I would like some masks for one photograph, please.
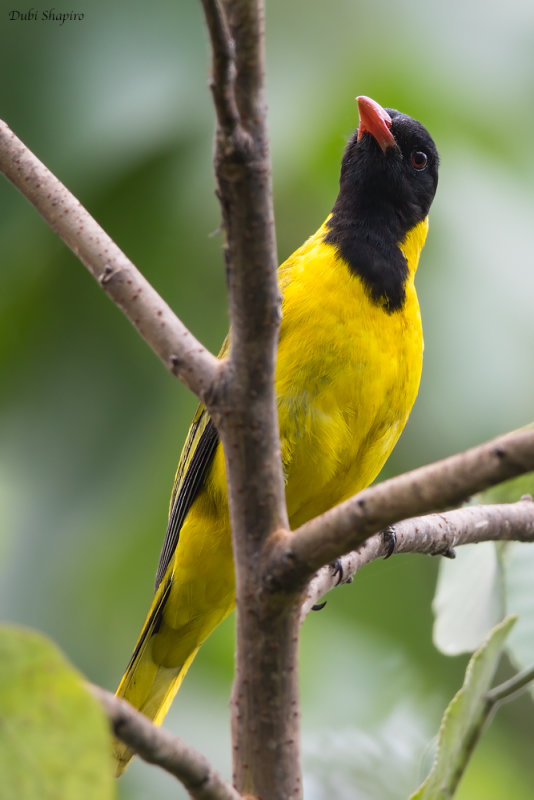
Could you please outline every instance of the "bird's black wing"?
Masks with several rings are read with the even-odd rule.
[[[170,561],[178,543],[180,531],[186,516],[203,483],[219,442],[219,438],[216,428],[204,407],[200,406],[195,415],[182,451],[174,483],[173,491],[171,497],[168,525],[162,548],[156,576],[155,586],[156,590],[164,576]]]

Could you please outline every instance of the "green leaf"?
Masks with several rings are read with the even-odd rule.
[[[3,797],[21,800],[110,800],[115,796],[111,765],[111,738],[107,722],[95,699],[87,691],[82,678],[52,643],[37,632],[4,625],[0,629],[0,720],[2,736],[0,755],[1,792]]]
[[[532,576],[534,572],[534,547],[530,544],[518,542],[504,542],[497,546],[496,551],[501,569],[502,581],[496,588],[502,594],[503,610],[502,616],[509,614],[519,615],[518,622],[507,642],[506,649],[512,661],[519,670],[526,669],[534,663],[534,595],[532,591]],[[473,499],[478,503],[510,503],[518,501],[521,496],[529,494],[534,496],[534,473],[529,473],[504,482],[481,493]],[[534,427],[533,422],[519,430],[528,430]],[[530,686],[530,692],[534,695],[534,687]]]
[[[503,578],[499,557],[493,541],[459,547],[455,560],[441,559],[438,582],[433,604],[434,617],[433,640],[436,647],[447,655],[455,655],[465,652],[472,652],[481,645],[491,629],[504,617]],[[476,593],[472,588],[476,585]]]
[[[471,658],[467,668],[463,686],[454,697],[445,711],[440,729],[436,755],[430,774],[410,800],[450,800],[455,791],[479,732],[484,716],[485,696],[490,687],[506,639],[517,618],[508,617],[494,628],[486,642]]]

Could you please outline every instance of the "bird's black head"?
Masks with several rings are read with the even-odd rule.
[[[348,265],[364,279],[374,299],[384,301],[389,311],[402,306],[407,267],[398,246],[413,227],[426,218],[437,188],[439,159],[436,147],[430,135],[421,123],[393,109],[384,109],[369,97],[358,97],[360,125],[349,141],[342,159],[339,194],[329,220],[326,241],[335,244]],[[378,266],[382,258],[391,263]]]

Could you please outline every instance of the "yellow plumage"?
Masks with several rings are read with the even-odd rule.
[[[352,274],[330,245],[324,243],[325,225],[278,269],[283,296],[281,329],[276,376],[282,456],[286,475],[286,500],[292,529],[354,494],[374,481],[401,434],[418,391],[422,362],[423,341],[419,307],[413,280],[428,228],[426,219],[411,231],[401,247],[410,267],[403,309],[387,316],[382,307],[371,301],[360,278]],[[180,533],[179,545],[154,598],[147,620],[148,626],[165,594],[159,630],[146,638],[144,645],[126,672],[117,692],[158,724],[163,719],[200,645],[234,607],[234,579],[223,451],[219,443],[205,483],[191,507]],[[116,751],[120,774],[132,755],[127,747],[117,742]],[[170,590],[166,579],[172,573]]]
[[[343,258],[343,252],[352,253],[353,228],[347,246],[345,216],[353,198],[343,190],[343,170],[339,204],[322,227],[279,267],[279,281],[283,299],[276,376],[282,458],[286,482],[286,500],[292,529],[366,487],[375,479],[401,434],[417,394],[421,373],[423,344],[420,311],[413,281],[428,229],[427,214],[437,182],[437,156],[435,152],[435,176],[422,187],[421,214],[410,223],[399,242],[393,238],[388,254],[400,267],[398,284],[380,294],[380,270],[377,277]],[[158,724],[162,721],[200,645],[234,607],[234,577],[223,451],[216,439],[202,470],[194,460],[202,449],[199,445],[210,423],[207,413],[200,407],[181,455],[171,502],[171,518],[184,495],[186,482],[197,474],[202,477],[190,494],[191,501],[177,523],[179,535],[166,540],[159,583],[137,647],[117,692]],[[396,112],[398,122],[377,106],[385,117],[372,121],[376,130],[366,127],[382,149],[398,147],[388,128],[397,124],[401,142],[406,124],[416,125],[415,136],[429,136],[420,125]],[[365,158],[377,160],[383,156],[375,142],[360,144],[361,134],[349,146],[344,163],[351,169],[351,148],[363,149]],[[374,216],[366,228],[355,228],[358,247],[364,264]],[[121,773],[132,755],[126,746],[116,742],[117,773]],[[401,155],[403,169],[410,170],[409,150]],[[332,229],[339,231],[339,245],[329,240]],[[420,171],[421,154],[418,150],[413,169]],[[383,250],[380,239],[376,249],[379,263]],[[387,130],[377,129],[387,116]]]
[[[342,501],[372,482],[382,467],[403,429],[416,396],[420,380],[423,346],[420,314],[413,279],[428,226],[426,219],[411,232],[401,248],[408,257],[410,274],[406,286],[406,302],[399,312],[387,315],[382,306],[371,301],[361,279],[350,272],[337,256],[333,245],[324,244],[325,225],[279,268],[280,282],[283,295],[283,312],[276,377],[283,462],[286,467],[286,497],[290,522],[293,528]]]

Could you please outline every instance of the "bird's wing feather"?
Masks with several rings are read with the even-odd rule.
[[[180,531],[186,517],[205,479],[219,442],[217,430],[204,405],[199,405],[194,417],[180,457],[172,491],[167,529],[160,556],[155,583],[156,590],[161,582],[178,543]],[[227,356],[230,345],[230,336],[227,334],[218,356],[220,360]]]
[[[156,575],[155,588],[157,589],[165,573],[178,543],[180,531],[186,516],[203,483],[219,442],[218,434],[214,424],[205,408],[200,406],[195,415],[182,451],[176,474],[171,498],[168,524]]]

